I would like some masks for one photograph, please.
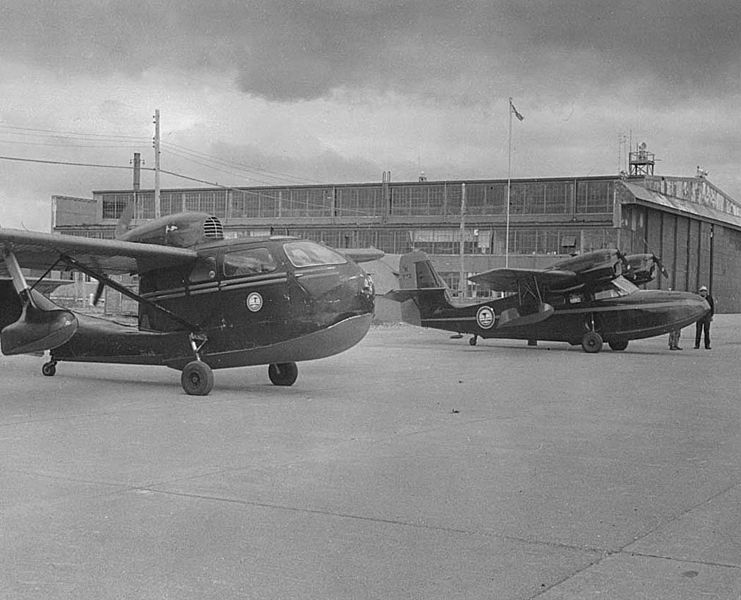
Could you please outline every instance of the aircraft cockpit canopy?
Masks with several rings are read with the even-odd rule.
[[[610,281],[608,287],[595,293],[594,296],[595,300],[601,300],[613,298],[623,297],[631,294],[640,289],[622,276],[620,276]]]
[[[328,247],[311,241],[302,240],[285,243],[283,246],[284,252],[294,267],[304,267],[328,265],[337,265],[347,263],[347,259],[342,255]]]

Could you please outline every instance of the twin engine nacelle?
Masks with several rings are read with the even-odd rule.
[[[625,268],[623,272],[624,277],[636,285],[646,284],[654,279],[658,267],[664,277],[668,277],[668,273],[659,259],[656,255],[649,253],[644,254],[634,254],[625,256],[624,259]]]
[[[578,281],[582,284],[594,283],[611,280],[623,273],[624,269],[623,255],[615,249],[593,251],[583,255],[573,257],[560,261],[551,267],[550,269],[572,271],[578,275]]]

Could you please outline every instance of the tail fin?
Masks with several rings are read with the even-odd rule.
[[[416,251],[402,256],[400,260],[399,275],[399,279],[402,290],[423,289],[447,289],[446,284],[435,270],[429,258],[424,252]]]
[[[400,260],[399,275],[400,289],[391,291],[384,296],[402,303],[401,309],[403,321],[416,325],[421,325],[421,321],[429,316],[438,309],[451,307],[450,292],[448,287],[434,268],[427,255],[419,250],[402,256]]]

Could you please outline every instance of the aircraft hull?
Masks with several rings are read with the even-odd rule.
[[[181,369],[194,358],[187,333],[181,332],[142,332],[135,327],[78,315],[79,323],[78,331],[70,342],[52,351],[52,358],[57,361],[160,365]],[[373,314],[366,313],[346,317],[327,327],[323,327],[302,335],[248,348],[236,347],[229,348],[218,344],[220,337],[218,331],[208,332],[214,341],[214,351],[204,351],[201,356],[203,361],[214,369],[277,363],[313,360],[333,355],[344,351],[361,341],[369,329]]]
[[[489,327],[482,326],[479,314],[482,306],[490,307],[497,316],[518,305],[515,300],[509,298],[468,306],[449,305],[421,316],[418,323],[423,326],[491,338],[556,341],[580,344],[584,334],[594,328],[605,341],[638,339],[656,336],[694,323],[708,312],[709,306],[700,296],[688,293],[641,290],[627,297],[601,301],[586,302],[576,306],[556,306],[552,314],[539,322],[516,325],[499,326],[498,321]]]

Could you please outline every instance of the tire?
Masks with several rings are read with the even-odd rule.
[[[287,363],[273,363],[269,365],[268,374],[271,381],[274,385],[281,386],[290,386],[294,384],[298,375],[298,369],[296,363],[292,362]]]
[[[477,336],[475,335],[469,339],[469,345],[474,346],[478,345],[477,344]]]
[[[184,368],[181,375],[181,384],[185,392],[190,395],[204,396],[209,394],[213,387],[214,380],[213,371],[208,365],[201,361],[196,360],[187,364]]]
[[[612,340],[607,343],[613,351],[621,351],[625,350],[628,346],[628,340]]]
[[[52,361],[42,364],[42,375],[49,377],[54,376],[56,372],[56,363]]]
[[[601,350],[603,343],[602,337],[598,333],[594,331],[590,331],[583,335],[581,344],[584,351],[588,353],[597,353]]]

